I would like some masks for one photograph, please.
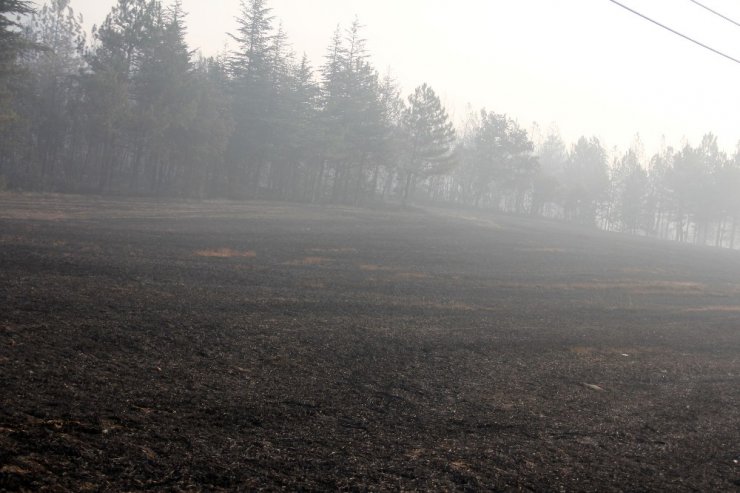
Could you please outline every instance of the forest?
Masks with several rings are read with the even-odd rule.
[[[567,144],[555,129],[541,134],[526,129],[513,117],[485,109],[470,112],[463,123],[454,123],[429,82],[405,93],[390,74],[378,72],[368,51],[359,19],[328,34],[325,58],[318,63],[296,53],[266,0],[243,0],[238,18],[238,31],[229,34],[233,51],[206,58],[186,44],[187,14],[178,0],[168,3],[152,0],[119,0],[89,37],[69,0],[49,0],[35,8],[24,0],[0,0],[0,189],[60,193],[195,198],[266,199],[365,206],[384,203],[478,208],[573,222],[590,227],[680,241],[735,248],[740,203],[740,151],[729,157],[710,132],[696,145],[687,142],[647,157],[638,140],[626,153],[608,149],[595,137],[584,136]]]

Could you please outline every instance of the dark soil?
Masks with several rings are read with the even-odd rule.
[[[0,490],[69,491],[206,490],[397,490],[738,491],[740,476],[740,253],[596,232],[544,221],[445,211],[377,211],[268,203],[160,203],[4,194],[0,206]]]

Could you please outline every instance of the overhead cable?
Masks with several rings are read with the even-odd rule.
[[[740,60],[707,45],[675,30],[631,8],[615,0],[607,0],[638,16],[660,27],[669,31],[674,34],[683,38],[708,50],[734,62],[740,64]]]
[[[689,0],[689,1],[723,19],[739,27],[740,27],[740,23],[739,23],[732,19],[711,8],[696,0]]]

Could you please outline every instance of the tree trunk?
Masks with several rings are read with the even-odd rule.
[[[407,206],[409,195],[411,189],[413,178],[413,173],[407,173],[406,177],[406,181],[402,198],[402,203],[404,207]]]

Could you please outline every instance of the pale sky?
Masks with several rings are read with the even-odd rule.
[[[468,105],[508,114],[529,130],[536,120],[545,132],[554,122],[568,144],[582,135],[599,137],[606,148],[628,149],[638,132],[649,155],[661,148],[662,136],[669,145],[680,146],[685,139],[696,145],[705,132],[715,132],[723,148],[732,153],[740,137],[740,64],[733,63],[643,20],[605,0],[269,0],[277,21],[281,20],[296,53],[307,52],[315,68],[323,63],[323,56],[337,24],[347,27],[357,15],[365,28],[364,32],[374,65],[383,73],[389,67],[406,94],[425,81],[437,91],[458,123],[464,119]],[[740,28],[709,13],[688,0],[620,0],[631,7],[736,58],[740,58]],[[240,0],[182,0],[188,16],[189,43],[209,55],[223,50],[227,40],[226,32],[234,32]],[[84,15],[87,26],[100,22],[116,0],[71,0],[76,11]],[[703,3],[740,22],[740,2],[733,0],[703,0]]]

